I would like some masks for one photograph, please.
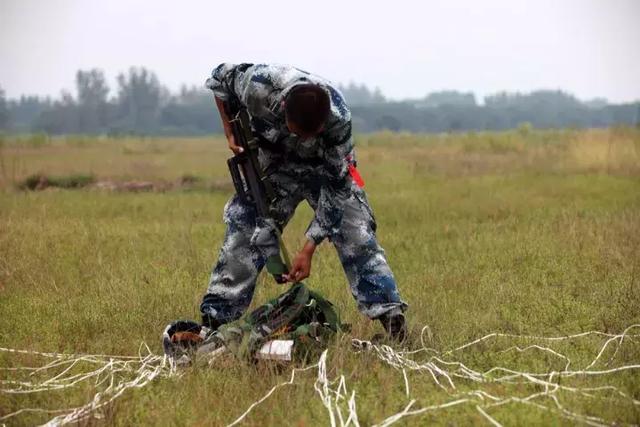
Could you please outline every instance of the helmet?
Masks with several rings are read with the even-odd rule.
[[[163,332],[162,337],[163,348],[165,355],[172,359],[178,365],[187,365],[191,363],[193,355],[211,334],[212,330],[193,321],[189,320],[177,320],[166,327]]]

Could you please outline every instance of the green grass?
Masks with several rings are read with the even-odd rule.
[[[640,132],[626,129],[594,131],[521,131],[451,135],[374,134],[357,137],[359,164],[379,227],[378,235],[396,275],[403,298],[410,304],[409,321],[416,331],[428,324],[432,332],[428,344],[442,351],[494,331],[517,334],[562,335],[595,329],[617,333],[640,320]],[[114,193],[91,190],[18,191],[15,185],[34,173],[58,176],[78,174],[119,181],[130,179],[176,180],[186,175],[218,180],[226,177],[226,150],[221,139],[78,140],[71,138],[37,144],[6,140],[0,150],[0,312],[0,346],[44,351],[135,354],[142,340],[160,354],[159,334],[165,325],[176,318],[198,318],[198,306],[223,236],[222,207],[230,194],[224,185],[212,191],[170,191],[162,193]],[[222,425],[233,420],[274,385],[289,378],[289,369],[231,363],[223,369],[191,368],[180,378],[156,381],[144,389],[129,391],[105,412],[106,423],[117,425]],[[340,336],[329,348],[329,378],[345,375],[349,390],[355,390],[361,425],[373,424],[403,409],[407,404],[402,373],[369,356],[350,352],[350,337],[369,338],[381,328],[357,313],[335,252],[329,244],[319,247],[308,284],[335,302],[345,320],[353,324],[353,333]],[[314,373],[304,373],[294,385],[282,388],[248,417],[247,425],[327,425],[329,417],[313,389]],[[540,354],[519,357],[498,352],[514,343],[500,339],[456,356],[477,369],[503,364],[529,369],[561,368],[557,360]],[[640,408],[624,402],[562,394],[561,402],[575,412],[602,417],[612,422],[640,424]],[[86,402],[93,394],[90,384],[75,390],[34,395],[0,395],[0,416],[23,407],[68,407]],[[555,414],[513,403],[488,412],[504,425],[569,423]],[[487,423],[471,404],[406,419],[407,424],[461,425]],[[415,409],[452,399],[426,375],[409,373]],[[595,355],[603,340],[587,339],[555,346],[570,355],[576,368],[585,366]],[[290,250],[300,248],[311,210],[302,205],[284,235]],[[635,370],[607,377],[607,383],[640,400],[640,380]],[[640,345],[629,338],[616,355],[612,366],[640,363]],[[283,290],[262,275],[254,299],[255,306]],[[0,366],[38,365],[41,359],[0,353]],[[494,393],[526,395],[527,390],[490,384],[483,389]],[[31,413],[11,420],[16,425],[46,422],[47,416]],[[479,386],[459,380],[460,392],[469,391]],[[581,385],[599,385],[598,379]]]

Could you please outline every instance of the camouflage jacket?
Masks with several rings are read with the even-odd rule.
[[[351,130],[351,115],[341,93],[325,79],[290,66],[259,64],[231,64],[223,63],[214,69],[210,78],[206,80],[206,86],[214,92],[215,96],[223,100],[234,99],[246,107],[250,115],[253,129],[261,138],[260,160],[268,171],[270,165],[276,165],[278,171],[308,180],[310,176],[319,188],[318,207],[306,233],[306,237],[317,244],[338,232],[341,224],[345,202],[351,195],[352,182],[349,173],[349,163],[355,163]],[[294,86],[311,82],[320,85],[329,92],[331,103],[330,115],[321,134],[317,137],[304,140],[289,132],[285,122],[282,100]]]

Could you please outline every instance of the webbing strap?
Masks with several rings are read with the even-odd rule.
[[[296,283],[287,291],[276,298],[261,306],[241,320],[220,327],[217,333],[230,351],[240,358],[250,358],[259,348],[262,344],[270,339],[288,337],[292,339],[301,340],[331,334],[344,329],[334,306],[317,292],[310,291],[303,283]]]

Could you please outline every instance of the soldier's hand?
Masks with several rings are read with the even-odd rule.
[[[227,136],[228,144],[229,147],[234,154],[239,154],[243,152],[245,150],[240,146],[236,145],[235,140],[233,134],[231,134]]]
[[[290,272],[284,277],[290,282],[298,282],[303,280],[308,277],[309,277],[311,268],[311,256],[307,254],[301,252],[297,254],[293,261]]]
[[[309,277],[311,269],[312,259],[315,249],[315,244],[309,241],[299,253],[295,257],[292,264],[290,272],[284,276],[287,281],[292,282],[298,282],[303,280],[308,277]]]

